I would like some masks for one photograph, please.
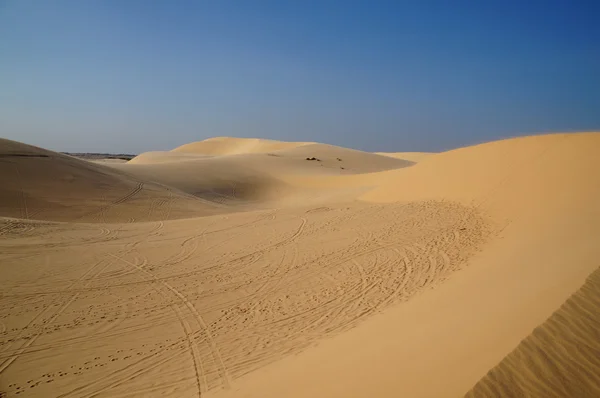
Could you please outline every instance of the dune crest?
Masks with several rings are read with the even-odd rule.
[[[252,138],[215,137],[200,141],[186,144],[172,150],[172,152],[181,152],[215,156],[222,155],[229,155],[253,153],[265,153],[294,148],[305,145],[312,144],[307,142],[289,142]]]
[[[404,160],[414,162],[418,162],[432,155],[435,155],[435,153],[427,152],[398,152],[394,153],[382,152],[376,152],[376,154]]]

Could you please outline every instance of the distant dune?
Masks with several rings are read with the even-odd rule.
[[[267,140],[222,138],[203,141],[184,146],[191,152],[181,152],[181,147],[172,151],[143,153],[126,164],[115,165],[118,169],[142,179],[157,181],[202,198],[235,205],[267,205],[259,202],[269,201],[268,206],[284,206],[296,203],[300,200],[314,202],[326,195],[328,201],[333,196],[348,198],[348,189],[320,189],[309,192],[303,187],[298,187],[294,182],[294,176],[336,176],[352,174],[361,174],[413,166],[413,162],[385,157],[369,153],[329,145],[304,143],[287,143]],[[213,156],[206,153],[226,152],[235,154]],[[196,149],[200,153],[193,153],[190,149]]]
[[[325,144],[307,143],[291,143],[267,140],[249,139],[217,138],[198,142],[186,145],[167,152],[150,152],[141,154],[131,160],[128,164],[144,164],[167,163],[186,161],[203,161],[203,165],[215,164],[220,161],[220,167],[227,165],[235,167],[259,169],[261,173],[276,174],[298,173],[325,174],[333,169],[333,175],[338,175],[342,171],[346,173],[364,173],[394,169],[412,165],[414,162],[350,149]],[[316,158],[312,163],[306,163],[307,158]],[[187,163],[185,167],[195,167]]]
[[[258,139],[216,138],[188,144],[170,151],[144,153],[125,163],[96,164],[12,141],[0,140],[0,385],[10,394],[45,397],[137,396],[206,397],[426,397],[591,397],[600,395],[600,314],[598,260],[600,253],[600,133],[576,133],[513,138],[439,153],[370,153],[317,143],[292,143]]]

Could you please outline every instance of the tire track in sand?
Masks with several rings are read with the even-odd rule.
[[[153,280],[159,283],[166,288],[178,298],[186,307],[195,318],[198,324],[203,330],[215,361],[217,361],[220,368],[220,370],[222,381],[225,387],[230,387],[230,380],[227,369],[223,361],[218,348],[210,331],[208,326],[193,304],[178,290],[168,283],[160,279],[149,270],[137,267],[136,265],[122,258],[111,255],[132,266],[145,274]],[[189,326],[184,327],[189,344],[191,349],[194,350],[195,345],[192,340],[194,333]],[[200,380],[198,369],[201,366],[199,353],[193,351],[194,359],[196,365],[198,383]],[[182,317],[181,322],[186,323]],[[200,383],[198,387],[201,394]]]
[[[183,329],[193,361],[197,387],[200,396],[203,391],[202,385],[206,385],[208,387],[204,369],[201,361],[201,357],[197,347],[192,338],[194,332],[177,306],[171,305],[170,307],[178,319]],[[152,282],[160,284],[168,289],[166,282],[158,280],[154,274],[140,266],[125,259],[112,254],[108,254],[116,259],[132,267],[150,279]],[[122,375],[122,371],[113,372],[111,375],[120,376],[116,381],[93,392],[90,394],[95,394],[101,391],[105,391],[117,386],[128,380],[131,376],[126,374]],[[72,393],[87,388],[92,388],[95,384],[100,383],[106,379],[101,379],[84,386],[80,387],[72,391]],[[163,291],[153,286],[153,289],[164,298],[168,299]],[[144,373],[139,371],[135,371],[135,373]]]
[[[138,182],[135,188],[123,196],[106,205],[101,206],[99,209],[93,210],[82,215],[76,218],[74,221],[78,221],[86,217],[91,216],[96,216],[97,214],[101,214],[105,215],[107,211],[113,207],[123,203],[127,201],[142,191],[144,186],[144,182]]]
[[[7,369],[23,354],[26,349],[35,343],[35,342],[43,333],[78,297],[82,293],[78,292],[70,297],[58,310],[53,313],[49,319],[40,330],[36,333],[19,348],[15,351],[16,352],[0,365],[0,375]],[[111,265],[114,263],[109,261],[97,272],[88,279],[84,279],[105,260],[103,259],[90,268],[84,275],[74,282],[71,286],[75,285],[84,280],[87,282],[82,286],[85,288],[100,274]],[[50,308],[52,307],[55,302],[55,300],[30,322],[28,326],[33,324],[38,319]],[[9,349],[9,347],[3,351],[3,352]]]

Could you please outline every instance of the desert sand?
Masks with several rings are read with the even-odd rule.
[[[514,138],[438,153],[368,153],[325,144],[220,137],[185,145],[170,151],[144,153],[127,162],[91,162],[9,140],[0,140],[0,394],[23,397],[460,397],[596,397],[600,395],[600,133],[573,133]]]
[[[376,152],[376,154],[405,160],[414,162],[418,162],[433,154],[428,152],[398,152],[394,153],[380,152]]]

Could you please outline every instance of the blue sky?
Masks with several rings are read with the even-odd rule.
[[[560,131],[600,130],[600,2],[579,0],[481,1],[477,0],[317,1],[144,1],[140,0],[72,1],[0,0],[0,136],[56,150],[140,153],[149,150],[161,150],[214,136],[258,137],[284,140],[317,141],[371,151],[439,151],[515,135]]]

